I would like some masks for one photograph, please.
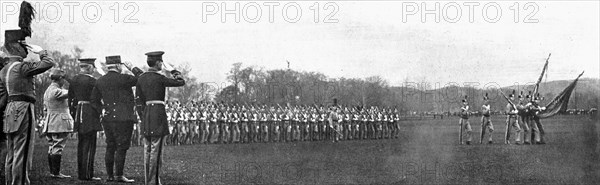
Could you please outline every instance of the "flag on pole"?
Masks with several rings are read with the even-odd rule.
[[[546,109],[540,112],[538,115],[541,118],[548,118],[553,116],[557,114],[562,111],[566,110],[568,106],[568,104],[571,94],[575,88],[579,78],[583,75],[583,71],[577,78],[558,95],[549,103],[546,105]]]

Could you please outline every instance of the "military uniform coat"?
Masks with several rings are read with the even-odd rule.
[[[176,87],[185,85],[184,79],[175,74],[175,79],[167,77],[152,69],[151,70],[141,75],[136,86],[136,93],[138,105],[144,111],[141,115],[142,119],[141,130],[143,136],[160,137],[170,134],[169,131],[167,117],[164,104],[152,104],[146,105],[146,101],[164,101],[166,87]]]
[[[72,110],[75,110],[71,114],[74,119],[74,130],[81,134],[92,132],[101,131],[103,126],[100,123],[100,108],[92,106],[90,102],[92,91],[96,83],[96,79],[92,76],[88,74],[79,74],[70,80],[69,93],[69,105]]]
[[[135,76],[125,74],[121,74],[114,71],[110,71],[105,75],[99,78],[96,82],[96,84],[92,92],[91,102],[93,107],[101,107],[104,111],[101,122],[124,122],[133,123],[137,122],[137,118],[134,112],[134,97],[132,87],[136,85],[137,81],[137,76],[143,72],[139,69],[134,67],[132,71]]]
[[[52,58],[45,52],[40,52],[40,62],[23,62],[22,59],[8,58],[9,62],[0,72],[0,90],[4,90],[0,94],[8,95],[6,102],[0,102],[2,104],[7,103],[5,109],[0,111],[4,111],[4,120],[2,131],[11,137],[4,137],[7,139],[6,146],[7,151],[5,168],[7,172],[6,179],[7,184],[24,184],[29,182],[28,174],[33,160],[34,139],[33,135],[35,122],[34,115],[35,92],[34,87],[34,76],[44,72],[52,68],[55,64]]]
[[[33,109],[33,105],[36,101],[35,97],[34,82],[34,75],[42,73],[48,70],[54,66],[54,60],[46,54],[40,54],[40,62],[23,62],[23,59],[8,59],[8,62],[0,72],[0,95],[3,97],[0,106],[4,112],[3,127],[2,129],[4,133],[13,133],[18,131],[26,123],[22,122],[27,114],[24,113],[30,108]]]
[[[73,132],[73,119],[70,114],[67,100],[68,96],[68,92],[66,89],[62,89],[58,84],[53,82],[46,90],[44,96],[44,105],[47,111],[46,116],[45,122],[43,130],[44,133],[60,133]]]

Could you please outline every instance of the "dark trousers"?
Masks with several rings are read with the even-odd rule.
[[[126,156],[127,150],[129,149],[131,142],[133,128],[133,124],[129,122],[103,122],[106,138],[106,148],[105,163],[107,171],[107,175],[112,178],[113,174],[113,165],[116,172],[115,176],[123,176],[123,172]]]
[[[96,150],[97,132],[93,131],[95,132],[91,132],[83,134],[78,134],[78,140],[79,138],[77,153],[78,174],[78,178],[82,180],[88,180],[94,177],[94,162]]]

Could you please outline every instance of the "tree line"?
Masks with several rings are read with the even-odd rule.
[[[448,84],[443,87],[432,88],[432,84],[425,81],[418,82],[404,81],[401,86],[391,86],[388,81],[379,76],[373,76],[365,78],[331,78],[322,73],[298,71],[290,69],[278,69],[266,70],[262,67],[254,66],[243,66],[243,63],[234,63],[230,71],[226,74],[229,85],[221,89],[215,96],[216,102],[233,103],[288,104],[330,104],[333,99],[337,99],[339,103],[344,105],[370,107],[368,106],[394,107],[404,113],[427,112],[441,113],[446,112],[457,112],[465,95],[475,111],[483,104],[483,97],[486,93],[490,99],[493,110],[503,112],[508,102],[497,92],[501,89],[508,95],[512,90],[516,90],[516,94],[523,90],[526,95],[534,86],[530,84],[519,86],[502,87],[493,83],[481,85],[484,87],[455,84]],[[598,86],[600,79],[583,78],[578,83],[577,87],[570,100],[569,108],[588,109],[598,107],[600,94]],[[544,99],[541,103],[545,105],[565,88],[573,80],[563,80],[561,81],[543,82],[540,86],[540,92]]]

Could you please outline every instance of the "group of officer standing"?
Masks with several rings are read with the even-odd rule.
[[[164,136],[170,134],[166,132],[167,123],[164,100],[166,87],[177,87],[185,84],[180,72],[174,69],[170,71],[172,78],[162,73],[163,68],[162,51],[146,53],[149,69],[146,73],[128,63],[122,63],[119,55],[106,57],[106,63],[108,67],[108,72],[96,81],[91,75],[94,70],[94,59],[80,59],[81,74],[72,79],[69,88],[69,103],[75,110],[75,129],[78,133],[78,162],[79,178],[83,180],[101,180],[93,175],[94,150],[97,136],[95,132],[103,130],[106,138],[106,150],[105,163],[108,177],[107,181],[128,182],[134,182],[134,180],[126,178],[123,173],[127,151],[130,147],[134,124],[138,122],[138,117],[135,112],[136,108],[141,119],[141,126],[145,150],[144,154],[145,174],[144,183],[149,184],[160,184],[159,171],[161,164],[161,150]],[[124,74],[122,66],[131,71],[134,75]],[[135,97],[131,87],[136,87]]]
[[[141,129],[144,141],[145,184],[160,184],[159,173],[161,165],[161,153],[164,137],[169,134],[167,117],[164,100],[166,87],[176,87],[185,85],[185,81],[178,70],[163,70],[164,63],[162,57],[164,52],[160,51],[146,53],[149,70],[144,72],[128,63],[122,63],[120,56],[106,56],[107,72],[97,79],[92,75],[96,69],[94,58],[78,58],[80,73],[71,79],[67,79],[65,72],[60,69],[51,69],[57,65],[46,50],[26,42],[26,38],[31,36],[30,26],[19,22],[20,29],[5,30],[5,41],[0,49],[0,112],[2,117],[1,140],[6,143],[7,156],[5,166],[5,183],[12,185],[30,184],[29,173],[32,164],[36,123],[34,108],[36,102],[34,76],[50,70],[51,83],[43,95],[44,115],[40,131],[48,143],[48,162],[51,178],[71,178],[60,172],[62,153],[70,133],[76,132],[78,136],[77,157],[78,179],[88,181],[101,181],[94,174],[94,163],[96,147],[97,132],[103,130],[106,137],[106,151],[105,162],[108,181],[131,183],[135,181],[124,176],[124,168],[127,151],[130,147],[134,124],[139,122],[138,115],[141,119]],[[39,61],[24,61],[30,51],[39,56]],[[21,11],[30,13],[34,12],[32,6],[23,1]],[[124,67],[134,75],[125,73]],[[136,92],[134,97],[133,86]],[[138,114],[134,113],[137,107]]]
[[[77,154],[78,178],[82,180],[98,181],[102,179],[94,175],[94,162],[96,146],[97,132],[103,130],[106,138],[106,151],[105,160],[106,172],[108,176],[107,181],[113,181],[130,183],[135,181],[124,176],[124,169],[127,151],[130,147],[134,124],[139,122],[135,111],[136,107],[141,120],[141,126],[145,149],[144,158],[146,184],[160,184],[159,173],[161,162],[161,154],[163,139],[168,134],[164,99],[166,87],[172,87],[183,86],[185,83],[179,71],[174,70],[170,71],[172,77],[168,77],[161,72],[163,67],[162,55],[164,51],[146,53],[149,70],[144,72],[128,63],[122,63],[119,55],[106,57],[108,72],[96,80],[92,75],[95,70],[95,58],[78,59],[81,73],[70,79],[66,79],[63,71],[56,69],[51,74],[52,83],[44,95],[44,105],[46,110],[43,131],[49,143],[49,164],[52,177],[61,178],[71,177],[60,173],[60,157],[62,149],[69,133],[77,132],[79,142]],[[124,73],[124,68],[130,71],[133,75]],[[136,87],[135,97],[131,87]],[[65,88],[66,80],[70,86]]]
[[[400,117],[397,110],[389,108],[370,107],[372,108],[350,107],[337,105],[335,98],[333,105],[326,107],[322,105],[293,105],[281,106],[225,104],[221,103],[193,102],[183,105],[172,101],[167,109],[167,115],[169,122],[169,130],[172,134],[167,137],[167,144],[175,145],[200,143],[204,144],[219,143],[252,143],[275,142],[320,141],[328,140],[336,142],[341,140],[376,139],[385,139],[398,138],[400,129],[399,123]]]

